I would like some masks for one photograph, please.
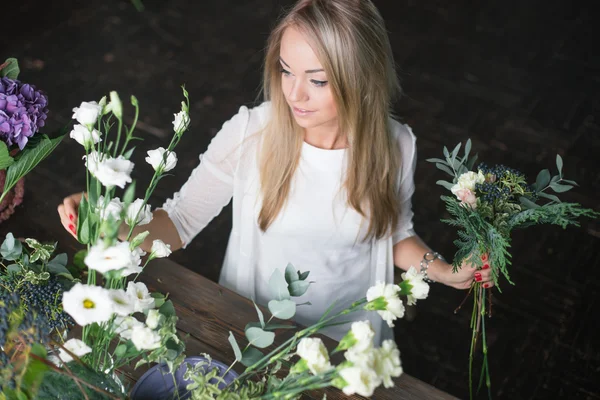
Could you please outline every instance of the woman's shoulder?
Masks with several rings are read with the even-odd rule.
[[[240,107],[239,113],[246,115],[248,126],[247,133],[250,134],[254,133],[260,130],[265,126],[269,119],[271,111],[271,104],[269,101],[265,101],[260,104],[252,107],[244,106]]]
[[[416,137],[411,128],[408,124],[402,123],[395,119],[391,117],[389,119],[389,124],[392,137],[396,139],[403,154],[415,152],[416,150]]]

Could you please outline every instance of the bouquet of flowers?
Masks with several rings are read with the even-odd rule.
[[[474,169],[478,156],[470,156],[471,144],[470,138],[465,144],[463,156],[458,155],[462,144],[457,144],[451,153],[445,146],[443,149],[444,159],[435,158],[427,159],[451,177],[451,181],[439,180],[438,184],[451,191],[454,196],[441,196],[451,217],[442,221],[458,228],[458,239],[454,241],[457,249],[453,263],[455,272],[465,261],[479,269],[485,263],[491,267],[495,285],[501,293],[499,277],[503,276],[509,283],[514,285],[509,276],[511,233],[513,229],[523,228],[537,224],[554,224],[565,228],[570,225],[579,226],[578,218],[583,217],[597,218],[600,214],[594,210],[583,208],[577,203],[561,202],[557,195],[548,192],[562,193],[572,189],[578,183],[564,178],[562,173],[563,161],[559,154],[556,158],[557,175],[552,175],[548,169],[541,170],[533,183],[528,182],[524,174],[515,169],[502,165],[489,166],[482,162]],[[474,281],[470,290],[474,298],[474,306],[471,320],[472,336],[469,361],[469,382],[471,399],[473,386],[472,375],[473,354],[480,332],[482,333],[483,364],[479,384],[480,389],[484,380],[488,389],[488,395],[491,399],[491,384],[488,365],[485,326],[486,305],[485,300],[488,294],[491,309],[491,292],[479,282]]]
[[[0,65],[0,190],[0,206],[9,195],[14,196],[11,200],[11,204],[0,214],[0,222],[8,217],[16,206],[22,201],[23,191],[22,178],[38,164],[49,155],[60,142],[64,134],[51,139],[46,135],[35,135],[45,124],[48,112],[48,97],[33,85],[17,80],[19,73],[18,61],[14,58],[10,58]],[[10,190],[17,185],[14,195]]]
[[[251,322],[245,328],[245,335],[248,342],[242,349],[231,332],[228,337],[237,359],[227,368],[211,368],[212,359],[206,354],[207,361],[188,366],[183,378],[188,383],[183,393],[193,400],[219,400],[299,399],[303,393],[329,387],[341,389],[345,395],[357,394],[368,397],[372,396],[376,388],[382,385],[387,388],[394,387],[393,378],[399,377],[403,373],[399,352],[394,340],[385,340],[380,347],[374,347],[374,331],[369,320],[353,322],[347,333],[330,353],[320,337],[312,337],[326,327],[350,323],[338,320],[360,310],[376,311],[392,328],[396,319],[403,317],[405,311],[401,296],[406,296],[409,305],[415,305],[416,301],[427,297],[430,288],[413,266],[402,275],[403,281],[398,285],[379,282],[368,290],[365,297],[356,301],[340,312],[332,314],[333,303],[315,324],[298,330],[285,341],[266,354],[261,350],[272,346],[275,341],[275,330],[297,328],[286,322],[296,314],[296,307],[310,303],[296,304],[291,298],[305,293],[311,283],[306,280],[310,272],[297,272],[293,265],[289,264],[283,272],[277,269],[271,275],[269,285],[273,298],[267,305],[271,316],[267,319],[255,303],[259,322]],[[231,379],[229,372],[238,361],[247,367],[242,374]],[[330,356],[343,353],[343,360],[334,366]],[[160,400],[164,398],[151,396],[144,399]],[[132,393],[135,400],[137,393]]]
[[[61,393],[80,393],[81,398],[122,398],[127,394],[115,373],[117,369],[135,362],[134,368],[149,362],[165,363],[171,371],[183,361],[185,346],[177,335],[176,327],[177,317],[172,303],[163,294],[150,292],[144,283],[135,280],[151,259],[169,256],[170,247],[158,239],[153,242],[150,254],[143,253],[140,246],[150,232],[145,231],[133,236],[134,227],[149,223],[152,218],[148,201],[159,180],[175,167],[177,159],[173,150],[189,126],[189,100],[187,91],[183,88],[182,110],[175,115],[174,128],[175,133],[167,149],[149,150],[146,160],[154,169],[154,174],[147,188],[143,199],[135,199],[135,183],[130,176],[134,166],[130,159],[134,149],[128,147],[132,140],[139,139],[133,136],[139,110],[137,99],[133,95],[130,102],[135,109],[135,116],[131,128],[123,124],[123,106],[117,92],[110,92],[110,101],[105,97],[98,102],[83,102],[73,109],[73,117],[78,123],[73,126],[70,136],[83,146],[86,170],[86,191],[80,203],[77,223],[77,238],[85,247],[74,257],[84,263],[84,270],[80,281],[75,281],[61,296],[59,291],[50,294],[59,299],[63,310],[81,329],[63,344],[51,341],[59,352],[50,357],[39,349],[16,352],[12,357],[32,354],[19,370],[13,369],[13,384],[1,382],[7,398],[61,398]],[[60,274],[66,274],[62,258],[49,260],[47,268]],[[32,241],[27,243],[46,259],[50,249]],[[18,252],[14,241],[7,237],[10,256],[14,258]],[[32,317],[49,322],[51,318],[35,312]],[[23,274],[22,269],[7,267],[10,274]],[[40,382],[34,370],[46,372]],[[36,380],[21,379],[27,374],[33,374]],[[123,189],[122,200],[117,195],[117,188]]]

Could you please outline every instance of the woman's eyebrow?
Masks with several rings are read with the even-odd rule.
[[[324,69],[309,69],[311,70],[306,70],[305,73],[309,73],[324,72]],[[279,60],[286,66],[291,69],[291,68],[280,56]]]

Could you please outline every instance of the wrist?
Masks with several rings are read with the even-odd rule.
[[[449,264],[443,260],[439,259],[436,259],[430,263],[428,270],[428,275],[431,280],[441,283],[445,284],[446,278],[445,280],[446,273],[452,268]]]
[[[435,282],[440,281],[442,274],[440,273],[441,269],[440,270],[439,264],[446,264],[445,260],[439,253],[430,251],[423,255],[423,258],[420,263],[420,271],[424,276],[425,281],[431,282]]]

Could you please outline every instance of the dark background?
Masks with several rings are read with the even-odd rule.
[[[455,231],[439,221],[446,214],[440,196],[445,190],[434,183],[445,176],[424,159],[441,155],[442,148],[472,139],[474,149],[487,164],[503,163],[522,170],[532,179],[542,167],[554,170],[557,152],[564,158],[564,175],[582,185],[560,197],[598,210],[600,137],[600,58],[592,2],[546,1],[457,1],[375,0],[386,21],[404,93],[395,110],[418,136],[418,163],[414,201],[416,231],[433,248],[450,258],[454,252]],[[174,176],[162,180],[150,201],[157,207],[182,185],[216,132],[243,105],[256,105],[263,51],[267,35],[283,8],[293,2],[289,0],[144,0],[146,11],[138,12],[129,1],[76,2],[24,0],[3,8],[0,58],[17,57],[22,65],[20,79],[48,92],[50,104],[48,132],[70,122],[72,108],[117,90],[126,104],[130,93],[138,98],[141,108],[138,135],[144,138],[134,154],[134,177],[143,189],[153,172],[144,159],[146,151],[169,143],[173,113],[178,111],[183,83],[191,97],[191,128],[177,148],[179,163]],[[581,228],[535,227],[514,233],[511,276],[516,286],[503,282],[502,293],[494,292],[493,317],[487,321],[490,364],[494,397],[509,399],[551,398],[600,399],[600,346],[595,324],[600,304],[600,223],[583,219]],[[457,315],[453,312],[467,293],[435,284],[428,299],[419,303],[414,318],[399,321],[395,330],[405,372],[461,398],[468,398],[468,367],[470,302]],[[54,153],[27,177],[25,200],[8,222],[0,224],[0,233],[59,242],[59,247],[71,254],[81,247],[61,229],[56,208],[64,196],[85,188],[82,148],[67,137]],[[171,255],[174,260],[216,281],[231,225],[231,211],[228,206],[185,250]]]

